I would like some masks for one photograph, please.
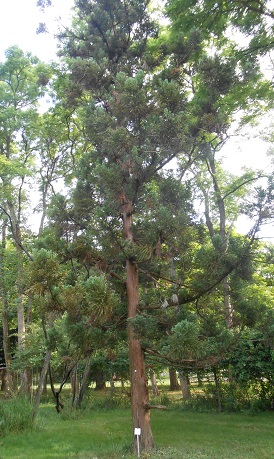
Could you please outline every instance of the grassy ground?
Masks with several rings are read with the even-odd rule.
[[[156,448],[155,452],[141,457],[152,459],[160,458],[175,459],[274,459],[274,415],[270,413],[256,415],[213,413],[202,413],[184,412],[170,408],[167,412],[157,411],[152,412],[152,426]],[[102,458],[115,459],[127,459],[135,457],[130,454],[131,434],[131,428],[130,409],[123,408],[87,410],[83,413],[57,415],[52,405],[42,405],[40,411],[36,429],[26,433],[9,435],[0,439],[0,459],[98,459]]]

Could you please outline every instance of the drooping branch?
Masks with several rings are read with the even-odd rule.
[[[162,362],[171,366],[179,369],[183,367],[188,370],[193,370],[198,368],[202,369],[203,368],[207,368],[217,364],[223,357],[222,355],[216,356],[210,356],[199,359],[200,358],[192,359],[175,359],[163,354],[158,351],[154,349],[146,348],[145,350],[146,354],[152,357],[156,358]]]
[[[0,205],[0,210],[7,216],[10,223],[10,227],[12,235],[17,246],[18,247],[25,253],[30,260],[34,260],[33,259],[31,255],[28,251],[23,245],[22,242],[18,236],[16,229],[14,226],[14,224],[13,220],[11,216],[4,207]]]
[[[254,241],[261,222],[261,218],[259,217],[258,221],[257,221],[248,235],[250,239],[249,238],[249,242],[243,250],[237,261],[229,266],[218,275],[215,280],[208,285],[200,289],[197,293],[186,295],[182,295],[178,294],[178,299],[177,306],[181,306],[199,300],[201,297],[210,292],[222,282],[225,278],[239,267],[247,255]],[[138,308],[140,311],[145,310],[154,310],[163,308],[161,304],[152,304],[146,305],[140,304]],[[170,299],[166,299],[165,303],[165,307],[174,307],[174,302],[172,298]]]

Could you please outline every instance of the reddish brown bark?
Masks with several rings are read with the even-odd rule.
[[[131,406],[132,412],[133,434],[135,428],[141,428],[140,445],[140,451],[150,451],[153,447],[153,439],[150,422],[150,411],[148,407],[149,402],[148,381],[145,366],[144,352],[141,346],[140,340],[135,337],[133,327],[129,324],[128,328],[129,346],[130,373],[131,391]],[[126,284],[128,308],[128,318],[133,320],[136,316],[139,302],[139,285],[138,266],[132,259],[126,259]],[[123,224],[123,231],[124,239],[132,243],[134,242],[132,230],[132,217],[133,207],[130,201],[124,204],[122,208]],[[136,443],[134,440],[134,448],[136,451]]]

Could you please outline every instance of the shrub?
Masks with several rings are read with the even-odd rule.
[[[27,397],[17,397],[7,400],[3,400],[0,406],[0,435],[4,436],[10,433],[17,433],[32,429],[34,424],[33,417],[33,407],[31,403]]]
[[[270,410],[273,410],[274,406],[274,390],[272,385],[267,381],[245,383],[233,381],[231,382],[224,382],[220,383],[221,410],[227,412],[233,412],[248,411],[252,413]],[[186,400],[182,400],[174,404],[174,408],[185,411],[204,412],[219,411],[218,401],[215,384],[208,384],[203,387],[203,391],[198,393],[193,392],[192,396]]]

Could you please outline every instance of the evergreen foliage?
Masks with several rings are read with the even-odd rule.
[[[273,216],[273,180],[270,172],[266,185],[256,186],[263,173],[247,169],[237,176],[227,173],[218,157],[235,117],[242,113],[240,125],[255,119],[272,105],[272,86],[261,71],[259,56],[272,48],[270,36],[273,13],[269,2],[186,1],[168,0],[164,14],[171,22],[166,27],[151,18],[148,0],[76,0],[71,27],[59,33],[60,63],[48,67],[15,46],[6,51],[6,62],[0,64],[0,202],[2,236],[0,285],[5,354],[10,358],[8,326],[16,330],[15,303],[23,319],[27,312],[27,328],[17,333],[21,340],[8,371],[42,368],[37,394],[38,404],[43,380],[48,373],[58,413],[63,408],[60,392],[70,377],[75,382],[72,403],[80,406],[85,387],[92,381],[104,388],[106,380],[130,379],[133,426],[143,429],[142,450],[152,449],[146,370],[162,372],[168,367],[175,368],[183,381],[196,372],[214,376],[214,392],[219,410],[226,406],[228,386],[239,399],[244,391],[256,390],[264,408],[271,407],[273,376],[273,246],[258,240],[258,230]],[[32,233],[25,222],[28,193],[24,184],[37,186],[41,222],[37,236]],[[234,228],[240,214],[251,217],[255,225],[248,235],[239,235]],[[38,114],[37,103],[50,86],[52,105],[46,113]],[[241,48],[228,37],[230,28],[236,29],[250,39],[245,48]],[[81,375],[80,390],[77,396],[77,372]],[[45,8],[51,1],[38,1],[38,6]]]

